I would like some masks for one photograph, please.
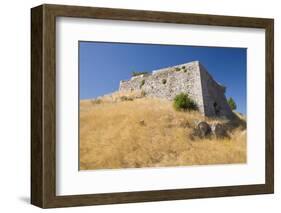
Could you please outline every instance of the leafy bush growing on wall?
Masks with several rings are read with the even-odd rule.
[[[145,97],[146,96],[146,92],[142,90],[141,93],[141,97]]]
[[[148,74],[148,72],[132,72],[132,76],[134,77],[139,75]]]
[[[140,86],[141,89],[142,87],[145,83],[145,80],[142,80]]]
[[[174,99],[173,105],[176,110],[181,111],[186,111],[197,110],[198,108],[196,104],[188,95],[184,93],[179,93],[181,94],[176,95]]]
[[[166,79],[162,79],[162,84],[166,84],[167,80]]]

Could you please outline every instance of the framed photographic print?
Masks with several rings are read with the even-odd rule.
[[[44,208],[121,203],[185,199],[273,193],[274,189],[274,48],[274,19],[192,14],[58,5],[42,5],[31,9],[31,124],[31,204]]]

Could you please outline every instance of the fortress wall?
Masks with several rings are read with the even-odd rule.
[[[152,97],[164,98],[169,100],[173,100],[176,95],[182,92],[184,93],[188,93],[189,95],[197,104],[200,112],[204,113],[204,107],[202,97],[202,91],[200,77],[199,62],[197,61],[192,62],[175,66],[153,71],[152,74],[143,76],[135,77],[130,80],[126,81],[121,81],[119,89],[121,91],[127,91],[140,90],[145,91],[146,95]]]
[[[206,116],[224,116],[230,119],[233,115],[232,111],[229,106],[227,102],[227,100],[225,96],[225,87],[222,86],[217,83],[202,65],[200,63],[200,70],[202,89],[203,101],[204,107],[204,111]]]

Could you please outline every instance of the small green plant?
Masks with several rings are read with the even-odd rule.
[[[179,93],[181,94],[176,95],[174,99],[173,105],[176,110],[181,111],[187,111],[196,110],[198,109],[196,104],[191,98],[190,99],[188,95],[184,93]]]
[[[144,79],[141,81],[140,88],[143,88],[141,87],[145,84],[145,80]]]
[[[122,96],[120,98],[121,101],[133,101],[134,99],[132,97]]]
[[[146,92],[142,90],[141,93],[141,97],[145,97],[146,96]]]
[[[132,75],[133,77],[145,74],[148,74],[148,72],[134,72],[136,71],[132,72]]]
[[[167,80],[166,79],[162,79],[162,84],[166,84]]]
[[[231,110],[235,110],[237,107],[237,106],[233,98],[231,96],[228,100],[228,103],[231,109]]]
[[[180,71],[181,70],[178,66],[177,68],[176,66],[175,71]]]
[[[185,69],[185,66],[182,66],[182,69]]]
[[[101,104],[102,102],[102,100],[100,99],[95,99],[91,100],[91,103],[94,104]]]

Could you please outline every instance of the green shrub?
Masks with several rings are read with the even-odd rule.
[[[142,90],[141,93],[141,97],[145,97],[146,96],[146,92]]]
[[[185,69],[185,66],[182,66],[182,69]]]
[[[94,104],[101,104],[102,102],[102,100],[100,99],[95,99],[91,100],[91,103]]]
[[[122,96],[120,98],[121,101],[133,101],[134,99],[132,97]]]
[[[145,80],[142,80],[140,86],[141,89],[142,87],[145,83]]]
[[[177,68],[176,66],[175,71],[180,71],[181,70],[178,66]]]
[[[167,80],[166,79],[162,79],[162,84],[166,84]]]
[[[181,94],[176,95],[174,99],[173,105],[176,110],[180,111],[183,110],[181,111],[186,111],[197,110],[198,109],[196,104],[191,98],[190,99],[188,95],[184,93],[179,93]]]
[[[233,98],[231,96],[228,100],[228,103],[231,109],[231,110],[235,110],[237,107],[237,106]]]
[[[132,72],[132,76],[134,77],[135,76],[146,74],[148,74],[148,72]]]

